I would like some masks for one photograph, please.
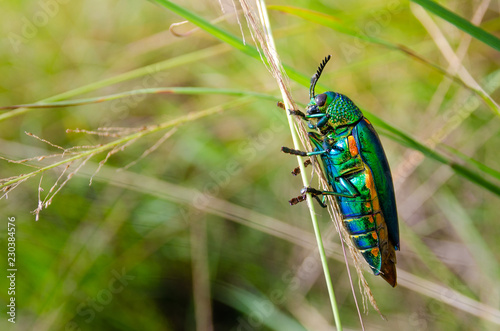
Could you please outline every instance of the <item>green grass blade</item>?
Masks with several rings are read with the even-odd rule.
[[[153,75],[161,71],[175,67],[199,61],[212,56],[218,55],[228,50],[227,45],[218,45],[190,53],[146,66],[112,77],[85,85],[80,87],[51,97],[42,100],[39,102],[53,102],[62,100],[93,91],[103,87],[126,81],[132,79],[149,75]],[[30,111],[30,108],[19,108],[0,115],[0,121],[24,114]]]
[[[410,0],[413,2],[418,4],[429,11],[452,24],[463,31],[467,33],[478,40],[499,51],[500,51],[500,39],[479,27],[474,25],[465,19],[459,16],[454,13],[443,7],[439,4],[433,1],[429,0]]]
[[[498,106],[490,96],[480,89],[470,85],[455,75],[450,73],[440,66],[415,53],[414,51],[403,45],[394,43],[381,39],[362,34],[357,31],[346,26],[347,25],[333,16],[326,14],[298,7],[273,5],[268,7],[271,9],[294,15],[314,23],[319,24],[332,29],[336,31],[373,44],[379,45],[388,49],[399,51],[412,58],[435,70],[441,74],[449,78],[473,92],[483,100],[492,110],[495,114],[500,115],[500,110]]]
[[[459,175],[499,196],[500,196],[500,186],[497,185],[486,179],[481,175],[455,162],[445,155],[420,143],[409,135],[387,123],[367,110],[362,110],[369,118],[372,123],[376,126],[378,126],[398,137],[397,141],[404,144],[408,147],[421,152],[426,156],[439,162],[450,166],[453,171]]]
[[[151,88],[134,90],[108,95],[97,97],[64,101],[48,102],[43,102],[0,107],[0,110],[23,108],[53,108],[77,106],[105,102],[118,99],[140,95],[155,94],[190,94],[194,95],[207,94],[219,94],[243,97],[244,96],[252,96],[258,98],[279,101],[281,98],[266,94],[250,91],[230,89],[207,88],[189,87],[168,87],[164,88]]]
[[[468,156],[456,149],[450,146],[444,144],[440,146],[442,146],[448,150],[450,152],[483,172],[498,180],[500,180],[500,171],[499,171],[488,166]]]

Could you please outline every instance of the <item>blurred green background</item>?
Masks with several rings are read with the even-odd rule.
[[[242,97],[212,94],[165,94],[140,96],[75,107],[36,109],[0,121],[0,156],[13,160],[60,153],[59,149],[25,134],[31,133],[63,148],[106,144],[118,138],[65,131],[76,128],[94,131],[101,127],[142,128],[226,104],[225,111],[185,123],[157,148],[127,169],[117,170],[138,159],[169,130],[145,136],[111,156],[89,184],[89,180],[107,152],[93,156],[54,198],[37,223],[31,211],[37,208],[39,192],[43,200],[64,170],[64,165],[24,182],[1,200],[3,268],[7,269],[7,216],[16,217],[16,325],[7,322],[7,278],[0,280],[1,330],[330,330],[334,327],[324,279],[318,259],[307,205],[289,206],[287,200],[297,195],[303,184],[289,173],[297,164],[296,159],[281,153],[279,147],[292,145],[285,115],[273,100],[254,97],[242,102]],[[231,47],[189,23],[174,28],[177,33],[190,33],[183,37],[173,36],[168,27],[184,19],[152,1],[29,1],[4,2],[0,16],[0,106],[33,103],[86,85],[90,87],[72,99],[107,95],[137,89],[167,87],[220,88],[262,93],[280,99],[279,87],[261,62]],[[393,172],[401,227],[401,250],[398,254],[399,285],[394,289],[368,271],[364,272],[386,321],[372,309],[363,318],[366,330],[497,330],[500,323],[498,194],[480,185],[477,180],[457,175],[452,169],[409,148],[396,134],[376,123]],[[498,188],[500,128],[499,111],[483,102],[474,92],[404,52],[384,47],[274,9],[269,12],[277,49],[284,63],[309,78],[327,53],[334,56],[322,75],[321,85],[349,96],[358,106],[445,156],[446,160],[464,165],[471,173]],[[272,1],[267,5],[290,5],[325,13],[362,36],[400,44],[473,86],[476,81],[493,100],[499,100],[499,52],[407,1]],[[319,212],[343,328],[361,330],[338,237],[326,212]],[[232,34],[254,44],[243,16],[239,12],[240,28],[230,1],[223,1],[224,16],[219,1],[176,1],[179,5]],[[440,0],[440,4],[498,37],[500,29],[499,2]],[[1,178],[20,175],[62,160],[59,156],[17,164],[1,160]],[[289,84],[296,102],[307,103],[308,88],[293,81]],[[153,64],[146,74],[128,80],[119,75]],[[62,182],[82,161],[77,159],[58,182]],[[116,83],[98,84],[117,75]]]

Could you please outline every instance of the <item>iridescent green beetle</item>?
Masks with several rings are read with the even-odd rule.
[[[308,192],[324,207],[324,197],[329,194],[335,197],[342,213],[343,223],[354,245],[361,253],[375,275],[380,275],[393,287],[397,285],[396,264],[396,250],[399,250],[399,229],[394,190],[389,165],[379,138],[373,127],[358,108],[348,97],[331,91],[315,95],[315,86],[330,56],[327,56],[312,78],[310,88],[310,102],[306,108],[306,114],[297,110],[290,110],[291,114],[299,116],[308,121],[309,127],[320,132],[309,132],[309,137],[315,149],[313,152],[304,152],[283,147],[282,152],[303,156],[319,155],[321,160],[331,191],[322,191],[308,187],[300,191],[302,195],[289,201],[293,205],[304,200]],[[323,201],[317,197],[323,195]]]

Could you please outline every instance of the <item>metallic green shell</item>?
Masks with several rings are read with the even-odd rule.
[[[353,128],[353,135],[356,141],[360,155],[363,161],[371,170],[374,177],[375,185],[386,224],[387,224],[389,238],[396,250],[399,250],[399,229],[397,212],[395,196],[392,178],[388,162],[379,138],[372,125],[368,120],[364,119]]]
[[[395,250],[399,250],[399,231],[395,197],[392,178],[387,160],[379,138],[370,122],[364,118],[358,107],[347,97],[341,94],[333,92],[325,92],[327,98],[322,100],[313,98],[307,109],[308,117],[321,134],[311,133],[310,138],[318,151],[328,151],[321,158],[327,179],[333,191],[345,195],[350,195],[352,190],[359,192],[358,196],[354,197],[344,196],[335,196],[343,217],[344,225],[349,234],[354,245],[361,253],[376,275],[380,275],[394,287],[396,283],[396,261]],[[316,100],[323,101],[323,106],[319,107],[315,104]],[[342,181],[346,182],[350,185],[345,186]]]

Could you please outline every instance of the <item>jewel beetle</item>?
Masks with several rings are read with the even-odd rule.
[[[308,187],[301,189],[301,195],[289,201],[292,206],[306,199],[306,193],[310,193],[323,208],[326,195],[332,195],[336,199],[342,215],[343,224],[349,235],[355,248],[359,250],[375,275],[379,275],[393,287],[397,285],[396,260],[396,250],[399,250],[399,228],[395,196],[392,178],[388,162],[378,135],[372,125],[363,115],[359,108],[345,95],[330,91],[315,95],[315,86],[331,56],[327,56],[319,66],[311,81],[309,93],[310,101],[306,108],[306,114],[299,110],[289,110],[290,114],[298,116],[307,121],[310,129],[314,130],[307,133],[314,148],[314,152],[306,152],[282,147],[283,152],[294,155],[307,156],[318,156],[330,188],[329,192]],[[299,171],[295,169],[292,173],[296,175]]]

